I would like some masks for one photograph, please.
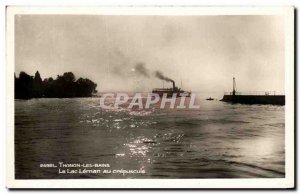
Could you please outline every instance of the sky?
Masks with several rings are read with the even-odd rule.
[[[157,87],[171,87],[171,83],[162,81],[155,76],[155,72],[159,71],[165,76],[174,80],[179,87],[196,92],[222,95],[224,91],[232,91],[232,77],[236,78],[237,91],[275,91],[279,93],[284,93],[284,19],[280,16],[111,16],[89,15],[15,15],[15,70],[18,77],[20,70],[32,75],[38,70],[42,78],[55,77],[66,72],[73,72],[77,78],[82,77],[90,79],[98,84],[97,91],[102,92],[116,91],[133,92],[140,91],[147,92]],[[137,70],[138,66],[145,70],[146,74]]]

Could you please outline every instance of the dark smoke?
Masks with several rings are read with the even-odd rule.
[[[164,80],[168,82],[173,82],[174,84],[174,80],[171,79],[163,75],[163,73],[159,71],[155,71],[155,77],[160,78],[158,79]]]
[[[148,77],[150,77],[149,72],[149,70],[145,67],[144,63],[137,63],[134,68],[136,71],[137,72],[142,75]]]
[[[150,71],[146,68],[144,63],[140,62],[141,63],[137,63],[134,68],[136,73],[139,73],[137,74],[142,75],[146,77],[150,77],[151,74]],[[163,75],[163,73],[159,71],[155,71],[154,73],[155,77],[156,77],[162,80],[169,82],[173,82],[173,84],[175,84],[174,80]]]

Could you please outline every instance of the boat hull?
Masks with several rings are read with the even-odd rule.
[[[191,93],[187,92],[189,93],[185,92],[160,92],[156,91],[151,93],[155,93],[157,94],[161,97],[163,97],[164,93],[167,97],[167,98],[171,98],[173,95],[173,94],[177,97],[175,98],[183,96],[188,97],[190,97]]]

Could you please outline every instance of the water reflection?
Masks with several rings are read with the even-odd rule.
[[[204,178],[269,177],[284,177],[285,173],[284,142],[284,107],[270,106],[261,106],[233,105],[216,101],[208,102],[203,100],[200,110],[186,111],[175,111],[154,109],[144,110],[129,110],[123,107],[106,110],[101,109],[97,106],[99,102],[97,98],[91,99],[46,99],[22,101],[16,101],[16,145],[16,178],[82,178],[82,175],[77,177],[58,175],[55,170],[51,169],[46,170],[37,168],[40,163],[49,163],[61,161],[67,162],[108,163],[114,168],[122,169],[145,169],[146,174],[126,175],[125,178]],[[124,178],[123,175],[113,174],[115,175],[86,175],[85,178]]]

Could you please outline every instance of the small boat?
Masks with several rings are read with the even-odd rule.
[[[210,97],[205,100],[211,101],[215,99]]]

